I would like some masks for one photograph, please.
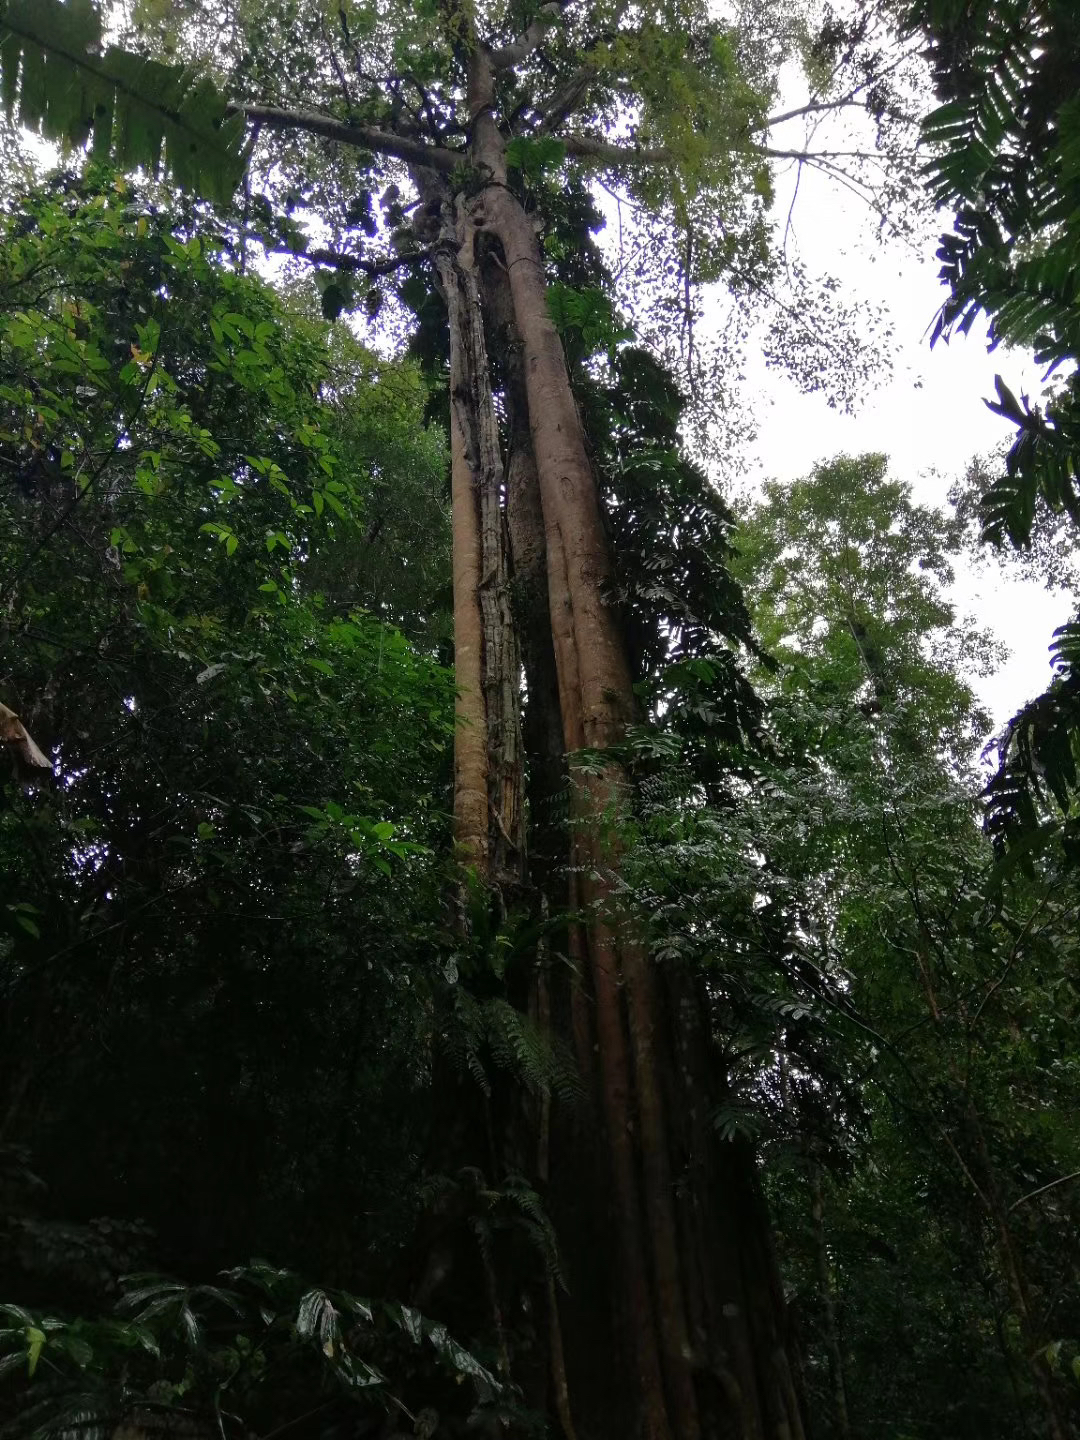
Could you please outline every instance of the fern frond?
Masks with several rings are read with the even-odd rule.
[[[562,1271],[555,1228],[543,1205],[540,1197],[522,1177],[512,1175],[507,1178],[503,1194],[522,1214],[526,1221],[526,1232],[535,1248],[540,1252],[549,1276],[560,1288],[566,1288]]]
[[[497,1063],[514,1074],[528,1088],[538,1094],[553,1094],[568,1103],[577,1098],[579,1091],[578,1076],[569,1055],[536,1022],[501,998],[497,997],[486,1002],[487,1030],[492,1053]]]
[[[459,985],[454,994],[452,1019],[445,1037],[446,1051],[460,1067],[468,1070],[486,1096],[491,1094],[491,1084],[485,1064],[486,1059],[508,1073],[534,1094],[553,1095],[565,1104],[573,1104],[580,1096],[580,1081],[568,1048],[503,998],[499,996],[478,1000]]]
[[[990,409],[1017,427],[1005,470],[982,497],[983,537],[996,544],[1028,545],[1041,506],[1080,524],[1080,350],[1080,104],[1075,79],[1080,58],[1080,25],[1075,4],[1049,0],[909,0],[909,24],[924,31],[941,105],[924,123],[930,190],[939,205],[953,210],[952,230],[940,240],[941,277],[950,289],[932,338],[967,332],[980,314],[989,318],[993,340],[1033,348],[1038,362],[1052,371],[1068,365],[1072,372],[1041,408],[1013,395],[999,377]],[[1080,827],[1075,805],[1080,787],[1080,646],[1068,626],[1055,646],[1058,675],[1047,690],[1012,719],[1000,743],[998,771],[987,790],[987,828],[999,848],[1013,850],[1029,865],[1028,842],[1045,834],[1052,805],[1065,815],[1060,828],[1067,845],[1075,845]]]

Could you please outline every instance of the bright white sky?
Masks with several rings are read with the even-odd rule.
[[[894,374],[879,388],[868,393],[857,414],[847,415],[830,408],[822,394],[803,395],[784,374],[752,360],[746,394],[755,395],[759,435],[748,456],[748,485],[767,477],[788,480],[807,474],[815,463],[842,453],[883,452],[890,457],[895,476],[911,484],[918,500],[943,505],[950,483],[964,472],[970,459],[1010,438],[1013,428],[986,409],[982,398],[993,395],[994,375],[1000,373],[1016,394],[1039,395],[1039,372],[1016,351],[987,353],[985,331],[930,348],[929,332],[946,292],[938,281],[933,239],[920,251],[903,241],[878,239],[876,222],[859,200],[806,167],[791,221],[799,252],[812,270],[837,274],[852,291],[888,305],[896,331]],[[1047,649],[1054,629],[1070,617],[1069,600],[991,570],[959,577],[955,598],[960,613],[974,613],[983,627],[991,627],[1009,649],[1010,657],[995,675],[972,683],[998,726],[1046,685],[1051,675]],[[777,215],[786,216],[794,180],[793,170],[778,184]]]

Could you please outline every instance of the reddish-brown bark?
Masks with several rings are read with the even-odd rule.
[[[474,213],[498,238],[509,278],[515,323],[521,346],[531,433],[545,526],[552,627],[565,742],[570,753],[585,747],[605,750],[620,741],[634,712],[630,671],[614,613],[604,602],[610,564],[598,497],[560,340],[547,309],[546,283],[535,229],[518,201],[506,187],[502,143],[491,114],[492,75],[487,57],[479,49],[474,56],[470,92],[476,158],[490,177]],[[590,911],[589,946],[601,1089],[612,1173],[613,1199],[646,1434],[653,1440],[671,1436],[662,1380],[661,1353],[670,1379],[685,1371],[689,1356],[674,1338],[682,1311],[678,1275],[664,1262],[676,1251],[668,1197],[656,1192],[662,1158],[646,1165],[646,1206],[641,1205],[634,1123],[632,1061],[621,994],[620,953],[610,921],[603,916],[611,864],[609,836],[626,787],[618,766],[607,762],[599,775],[570,779],[579,893]],[[658,1157],[666,1152],[660,1108],[649,1100],[656,1090],[645,1003],[637,1001],[634,1062]],[[677,1410],[677,1432],[691,1438],[698,1432],[690,1385],[675,1382],[674,1394],[688,1405]],[[648,1244],[645,1220],[669,1231]],[[656,1273],[650,1276],[649,1249],[662,1258]]]

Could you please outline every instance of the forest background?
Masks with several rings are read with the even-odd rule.
[[[814,5],[360,3],[356,0],[145,0],[100,11],[87,0],[8,0],[0,9],[0,92],[7,108],[0,222],[0,505],[3,509],[0,728],[13,765],[1,812],[0,1423],[10,1434],[739,1436],[1070,1436],[1080,1413],[1076,1010],[1078,628],[1058,628],[1049,686],[995,728],[972,687],[1000,665],[988,615],[957,612],[956,569],[1019,576],[1075,605],[1080,114],[1072,89],[1080,30],[1069,4],[989,0]],[[805,459],[804,476],[739,494],[763,362],[839,411],[864,402],[896,356],[883,306],[798,252],[798,191],[818,175],[858,198],[883,235],[917,248],[942,227],[940,339],[983,327],[1040,366],[1034,401],[997,380],[986,454],[917,498],[878,454]],[[27,135],[60,146],[61,167],[43,174]]]

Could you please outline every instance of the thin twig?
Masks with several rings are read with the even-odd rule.
[[[1050,1182],[1022,1196],[1008,1207],[1010,1212],[1027,1201],[1033,1199],[1051,1189],[1072,1180],[1080,1178],[1080,1169]]]

